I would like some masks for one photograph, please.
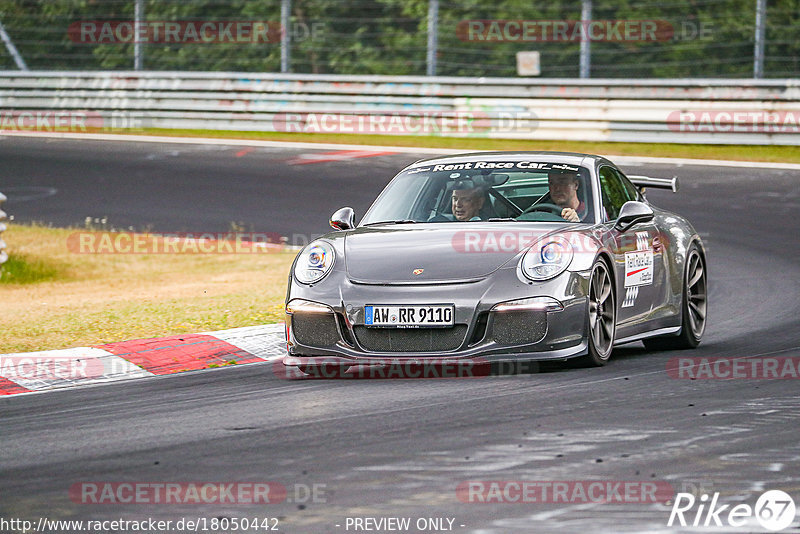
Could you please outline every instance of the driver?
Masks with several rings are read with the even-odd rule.
[[[484,196],[482,188],[474,186],[473,182],[467,180],[457,183],[452,192],[452,211],[456,220],[461,221],[466,221],[481,220],[479,213],[484,203]]]
[[[573,172],[558,172],[552,171],[548,173],[548,181],[550,196],[554,204],[562,208],[560,215],[563,219],[572,222],[579,222],[585,218],[587,214],[587,208],[584,202],[579,200],[577,196],[577,191],[579,187],[579,183],[578,174]]]

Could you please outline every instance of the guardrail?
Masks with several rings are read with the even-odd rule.
[[[555,140],[800,145],[800,80],[651,80],[417,77],[184,72],[36,72],[0,71],[0,130],[118,130],[150,128],[261,131],[293,131],[429,135]]]
[[[6,229],[6,225],[4,221],[6,220],[6,213],[2,209],[2,204],[6,201],[7,197],[0,192],[0,272],[2,269],[2,264],[5,263],[8,258],[6,251],[5,252],[6,245],[2,238],[2,234]]]

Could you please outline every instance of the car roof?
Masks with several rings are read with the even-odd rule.
[[[473,161],[523,161],[535,158],[546,158],[548,162],[581,165],[599,160],[608,161],[601,156],[572,152],[546,151],[495,151],[493,152],[473,152],[441,156],[419,160],[408,166],[403,170],[431,164],[444,164]]]

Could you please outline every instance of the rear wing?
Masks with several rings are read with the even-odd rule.
[[[670,189],[674,193],[678,192],[679,186],[677,175],[670,179],[660,178],[656,178],[638,175],[628,175],[629,180],[635,185],[641,188],[650,187],[664,189]]]

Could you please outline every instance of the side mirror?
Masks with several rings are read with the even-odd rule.
[[[628,201],[621,208],[614,227],[620,231],[624,231],[638,223],[650,221],[654,218],[654,213],[648,205],[637,201]]]
[[[354,210],[349,207],[345,207],[336,211],[330,218],[329,223],[331,227],[337,230],[348,230],[355,227],[354,218]]]

